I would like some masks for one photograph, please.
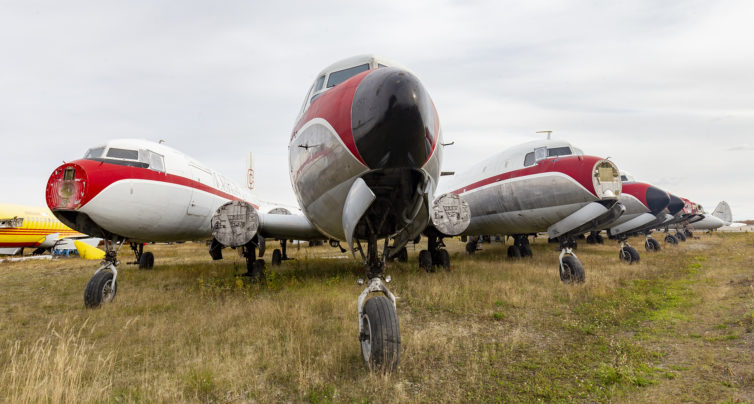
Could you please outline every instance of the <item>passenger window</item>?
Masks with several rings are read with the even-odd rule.
[[[534,152],[530,152],[525,155],[524,164],[524,166],[527,167],[533,165],[535,161],[534,156]]]
[[[137,150],[133,150],[114,148],[110,148],[107,153],[107,157],[132,160],[139,160],[139,154]]]
[[[335,86],[362,72],[369,70],[369,64],[365,64],[353,67],[330,73],[327,84],[327,87],[330,88]]]

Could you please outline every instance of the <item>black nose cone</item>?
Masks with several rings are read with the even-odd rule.
[[[362,80],[354,96],[351,114],[352,131],[357,149],[366,164],[371,168],[419,168],[427,161],[433,148],[436,134],[435,113],[430,97],[418,79],[410,73],[400,69],[387,67],[375,70]]]
[[[667,207],[670,202],[670,198],[668,193],[658,188],[653,186],[649,186],[646,191],[646,198],[647,204],[652,214],[656,215],[660,212]]]
[[[668,205],[669,214],[674,215],[683,209],[685,205],[684,201],[680,198],[674,195],[670,194],[669,195],[670,201]]]

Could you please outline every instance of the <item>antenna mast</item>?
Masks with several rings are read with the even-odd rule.
[[[551,136],[552,130],[545,130],[543,131],[538,131],[535,133],[547,133],[547,140],[550,140],[551,138]]]

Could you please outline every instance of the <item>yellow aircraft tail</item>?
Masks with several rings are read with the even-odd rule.
[[[79,240],[74,240],[74,244],[78,252],[80,257],[84,259],[95,260],[102,260],[105,256],[105,252],[95,247],[89,245]]]

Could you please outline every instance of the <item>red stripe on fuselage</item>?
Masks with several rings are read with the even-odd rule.
[[[532,166],[503,173],[480,180],[455,190],[451,193],[458,194],[462,194],[493,183],[510,179],[551,172],[558,172],[567,175],[573,179],[594,195],[597,196],[594,187],[592,179],[592,174],[595,164],[603,158],[591,156],[563,156],[541,160]]]
[[[174,184],[192,188],[213,194],[229,200],[242,200],[242,199],[209,186],[195,180],[172,174],[159,172],[146,168],[135,167],[82,159],[67,164],[76,164],[85,170],[87,177],[87,186],[83,197],[79,206],[83,206],[96,196],[103,190],[112,184],[124,180],[137,179]],[[49,207],[53,209],[56,207]]]
[[[39,243],[28,242],[20,243],[4,242],[0,242],[0,248],[14,248],[33,247],[37,247],[41,244]]]

